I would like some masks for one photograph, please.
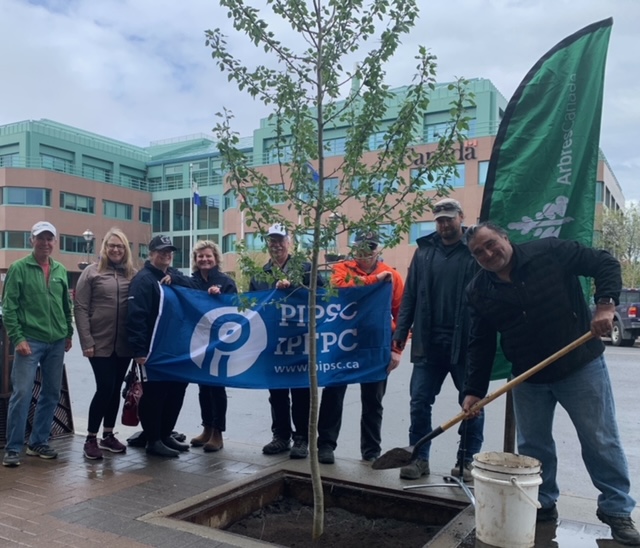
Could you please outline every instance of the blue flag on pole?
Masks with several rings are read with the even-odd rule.
[[[293,388],[308,387],[308,352],[311,342],[308,335],[308,292],[302,288],[292,291],[272,290],[244,294],[242,299],[252,299],[252,307],[243,309],[238,295],[211,296],[202,291],[174,286],[161,286],[160,313],[155,328],[149,357],[145,365],[148,379],[152,381],[180,381],[243,388]],[[320,386],[381,381],[386,378],[386,369],[390,359],[391,323],[391,284],[376,284],[364,287],[340,289],[337,296],[327,297],[320,291],[314,312],[317,318],[317,373]]]
[[[197,184],[194,183],[193,188],[193,202],[196,206],[200,207],[201,203],[201,199],[198,188]]]
[[[314,182],[319,182],[320,178],[319,173],[318,173],[310,162],[307,162],[307,167],[311,175]]]

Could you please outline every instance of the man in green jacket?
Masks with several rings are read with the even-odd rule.
[[[57,457],[57,452],[47,444],[55,410],[59,400],[62,380],[64,353],[71,348],[73,331],[67,272],[64,266],[51,258],[57,236],[56,228],[50,223],[41,220],[32,227],[30,241],[33,251],[30,255],[13,263],[8,270],[3,291],[3,322],[8,335],[15,349],[11,374],[12,390],[8,408],[7,425],[7,442],[2,465],[14,467],[20,465],[20,453],[25,440],[26,426],[36,372],[40,364],[42,383],[26,454],[50,460]]]

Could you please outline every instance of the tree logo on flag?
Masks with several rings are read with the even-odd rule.
[[[558,196],[554,202],[545,204],[540,212],[536,212],[535,219],[524,215],[521,222],[508,223],[508,228],[512,230],[518,230],[522,235],[526,235],[533,231],[532,236],[540,238],[553,237],[558,237],[562,226],[563,225],[574,220],[572,217],[565,217],[569,200],[566,196]]]

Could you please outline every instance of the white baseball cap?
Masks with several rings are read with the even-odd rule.
[[[40,221],[33,225],[31,232],[31,236],[36,236],[44,232],[49,232],[57,239],[57,232],[55,227],[51,223],[44,221]]]
[[[278,236],[285,237],[287,236],[287,232],[285,227],[281,224],[279,223],[275,223],[277,224],[274,224],[269,227],[267,235],[270,236]]]

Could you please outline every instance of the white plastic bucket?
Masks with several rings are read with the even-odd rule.
[[[475,514],[476,526],[476,538],[484,543],[501,548],[530,548],[534,546],[537,509],[540,505],[537,500],[538,488],[542,481],[540,474],[541,464],[537,459],[508,453],[488,452],[474,455],[472,474],[474,478],[474,492],[476,500]]]

